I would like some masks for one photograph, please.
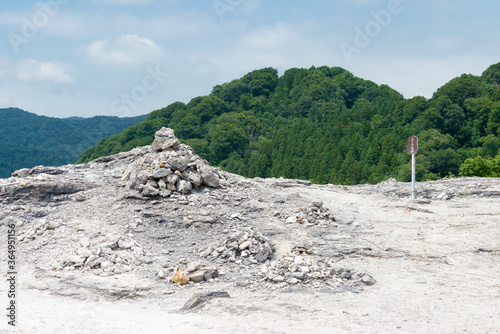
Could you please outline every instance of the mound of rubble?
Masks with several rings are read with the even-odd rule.
[[[88,238],[82,238],[76,248],[73,252],[65,256],[56,270],[80,270],[84,272],[91,272],[96,275],[107,276],[115,274],[120,274],[131,271],[136,267],[147,261],[147,255],[143,248],[139,245],[131,237],[121,237],[114,242],[95,245],[91,245]]]
[[[274,247],[266,237],[265,237],[259,232],[250,229],[248,230],[236,231],[224,240],[215,243],[199,254],[202,257],[206,257],[214,259],[219,258],[226,262],[227,261],[245,265],[252,264],[263,263],[270,259],[274,251]]]
[[[375,280],[369,275],[340,267],[337,258],[324,258],[304,247],[289,248],[292,240],[299,241],[309,233],[315,236],[343,226],[320,200],[302,200],[300,194],[283,195],[291,188],[311,185],[308,181],[286,180],[249,180],[212,167],[188,146],[180,143],[171,129],[163,128],[156,132],[154,142],[150,145],[94,160],[84,165],[70,165],[59,167],[37,167],[16,171],[11,178],[0,184],[0,201],[11,208],[2,215],[16,222],[18,242],[22,243],[28,258],[36,262],[40,271],[51,277],[64,277],[69,281],[78,279],[79,286],[94,287],[123,277],[123,289],[128,290],[128,281],[140,277],[150,281],[150,289],[163,290],[165,282],[170,285],[163,293],[170,294],[194,286],[210,285],[216,288],[233,281],[235,286],[267,290],[286,289],[311,289],[359,292],[363,286],[375,284]],[[306,234],[296,233],[309,225]],[[42,257],[33,250],[44,249]],[[112,288],[106,288],[112,296],[116,293]],[[279,189],[274,193],[268,189]]]
[[[353,270],[344,268],[336,263],[336,261],[316,257],[308,254],[299,247],[294,249],[292,252],[272,262],[268,265],[263,267],[259,275],[262,281],[281,284],[283,287],[287,285],[294,285],[311,286],[315,288],[339,290],[349,290],[353,292],[359,292],[364,285],[369,286],[373,285],[377,282],[369,275],[364,273],[357,273]]]
[[[179,139],[175,137],[173,130],[164,127],[155,133],[155,139],[151,146],[151,151],[147,153],[126,168],[122,180],[128,182],[128,187],[137,189],[144,197],[169,197],[175,192],[186,194],[199,187],[204,186],[216,188],[220,186],[221,176],[217,173],[217,169],[210,166],[207,161],[200,158],[191,147],[180,143]]]
[[[315,201],[306,207],[301,208],[293,214],[288,216],[282,217],[286,222],[290,224],[295,223],[303,224],[307,226],[313,225],[326,226],[331,226],[335,227],[337,226],[335,217],[331,214],[327,208],[323,207],[323,201]]]
[[[120,274],[131,271],[146,262],[148,255],[142,247],[131,237],[122,236],[120,237],[115,237],[114,241],[109,241],[109,238],[105,237],[106,241],[100,242],[96,240],[91,241],[89,237],[82,237],[71,251],[64,254],[60,260],[54,264],[53,270],[58,270],[71,271],[78,270],[84,272],[91,272],[96,275],[107,276],[115,274]],[[66,232],[67,227],[56,221],[50,221],[45,218],[42,218],[27,226],[18,233],[18,243],[26,243],[32,241],[39,237],[47,237],[51,235],[61,235]],[[44,238],[43,246],[48,245],[48,239]]]

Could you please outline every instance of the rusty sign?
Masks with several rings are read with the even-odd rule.
[[[412,136],[407,139],[407,153],[410,154],[416,154],[418,149],[418,137],[414,136]]]

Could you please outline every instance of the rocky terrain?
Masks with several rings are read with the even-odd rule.
[[[180,143],[171,130],[165,128],[157,132],[154,144],[79,165],[25,169],[17,171],[9,179],[0,179],[0,214],[2,235],[7,235],[8,225],[15,225],[17,244],[18,298],[18,322],[15,330],[20,333],[136,333],[357,333],[494,333],[500,330],[500,179],[456,178],[417,184],[417,200],[411,200],[411,185],[390,180],[374,185],[314,185],[307,181],[280,179],[248,179],[211,167],[189,147]],[[0,302],[8,306],[7,287],[1,284]],[[4,253],[1,266],[7,269],[7,245],[2,241]],[[0,331],[8,333],[11,328],[5,319],[0,323]]]

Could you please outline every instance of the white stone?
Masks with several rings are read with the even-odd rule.
[[[85,236],[81,238],[80,241],[81,246],[85,248],[89,246],[90,244],[90,238],[86,236]]]
[[[167,183],[162,179],[161,179],[158,181],[158,185],[160,189],[166,189],[167,187]]]
[[[118,242],[118,246],[121,248],[125,249],[129,249],[133,247],[135,244],[135,242],[134,241],[130,239],[128,240],[124,239],[120,239]]]
[[[246,249],[251,245],[251,241],[247,240],[248,241],[245,241],[239,245],[239,249],[241,250],[245,250]]]

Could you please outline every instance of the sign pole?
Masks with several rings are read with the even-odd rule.
[[[417,152],[418,148],[418,137],[414,136],[412,136],[407,139],[407,153],[412,155],[412,167],[411,165],[412,170],[412,199],[416,199],[416,192],[415,182],[416,176],[416,169],[415,156]]]
[[[412,199],[416,199],[416,195],[415,178],[415,164],[416,166],[415,159],[415,153],[413,153],[412,156]]]

